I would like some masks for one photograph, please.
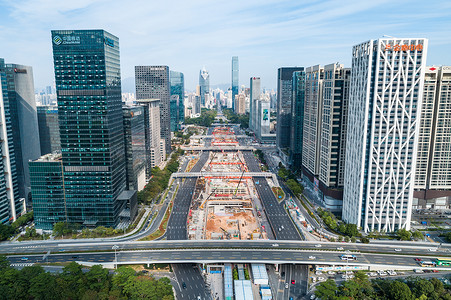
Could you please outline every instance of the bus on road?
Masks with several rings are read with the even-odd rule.
[[[421,261],[420,264],[421,267],[435,267],[436,265],[436,263],[431,261]]]
[[[340,256],[341,260],[349,260],[347,261],[352,260],[357,260],[357,257],[354,255],[342,255]]]
[[[436,259],[436,261],[435,262],[437,266],[451,266],[451,260],[449,259]]]

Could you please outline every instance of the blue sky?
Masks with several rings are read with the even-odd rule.
[[[0,0],[0,57],[4,57],[7,62],[29,65],[34,67],[35,87],[40,88],[50,84],[54,81],[50,33],[51,29],[104,29],[120,38],[122,78],[134,77],[134,65],[167,65],[173,70],[185,73],[186,89],[193,90],[197,84],[200,69],[205,66],[209,72],[211,84],[222,84],[231,82],[231,56],[239,55],[240,71],[240,84],[249,85],[249,77],[261,76],[263,88],[276,88],[277,68],[283,66],[307,66],[337,62],[350,66],[351,50],[353,45],[371,39],[376,39],[385,35],[400,37],[429,37],[428,65],[451,65],[451,1],[393,1],[375,0],[371,1],[257,0],[180,0],[169,1],[139,0],[117,1],[95,0],[58,1],[48,0]]]

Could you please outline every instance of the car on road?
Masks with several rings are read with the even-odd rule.
[[[437,248],[429,248],[428,251],[432,252],[436,252],[437,250]]]
[[[415,261],[419,262],[423,260],[419,258],[415,258]]]
[[[316,271],[315,274],[317,275],[321,275],[324,274],[320,271]]]
[[[21,260],[23,261],[27,261],[29,259],[26,257],[22,257]]]
[[[438,273],[440,271],[436,270],[432,270],[433,273]]]
[[[322,247],[322,245],[320,244],[316,244],[315,247],[318,248]]]
[[[335,272],[333,271],[328,271],[328,275],[335,275]]]
[[[337,247],[337,250],[342,251],[345,249],[342,247]]]
[[[184,281],[182,284],[182,288],[185,289],[186,289],[186,283]]]
[[[319,278],[318,276],[318,281],[324,281],[327,279],[324,277],[320,276]]]
[[[285,283],[285,288],[288,289],[289,285],[288,283]]]
[[[276,243],[271,245],[274,247],[278,247],[280,245]]]
[[[316,257],[314,256],[309,256],[309,259],[312,260],[316,259]]]
[[[400,252],[403,250],[399,248],[395,248],[394,251],[396,252]]]
[[[315,294],[313,294],[310,296],[310,300],[315,300],[316,298]]]

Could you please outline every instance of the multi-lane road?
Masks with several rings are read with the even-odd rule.
[[[267,182],[266,177],[254,177],[253,181],[261,200],[265,213],[272,228],[273,233],[277,240],[300,240],[301,238],[295,226],[284,208],[282,203],[279,203]],[[250,172],[261,172],[259,165],[252,152],[243,152],[243,155]]]
[[[159,249],[135,251],[119,250],[117,254],[117,264],[174,263],[254,263],[277,264],[299,264],[364,266],[366,268],[378,268],[395,269],[410,268],[421,268],[415,258],[419,258],[425,260],[431,260],[431,257],[412,255],[407,255],[368,253],[354,253],[357,259],[354,261],[344,261],[340,258],[343,252],[333,251],[319,251],[315,249],[307,250],[283,249],[256,249],[179,249],[175,251],[172,249]],[[93,253],[58,253],[47,256],[46,261],[51,263],[71,261],[86,262],[95,264],[100,263],[111,264],[115,262],[115,252],[95,252]],[[12,264],[43,262],[44,255],[17,255],[8,257]],[[449,270],[450,269],[442,266],[437,269]]]
[[[187,218],[197,179],[198,178],[187,178],[182,184],[177,193],[175,197],[171,215],[167,225],[166,238],[169,240],[183,240],[187,239]],[[191,170],[191,172],[199,172],[203,166],[207,161],[209,157],[209,152],[203,152],[200,157],[198,161],[195,165]]]

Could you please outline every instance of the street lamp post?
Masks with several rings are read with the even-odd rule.
[[[114,245],[112,248],[115,252],[115,263],[114,265],[116,270],[117,266],[117,249],[119,249],[119,246],[118,245]]]

